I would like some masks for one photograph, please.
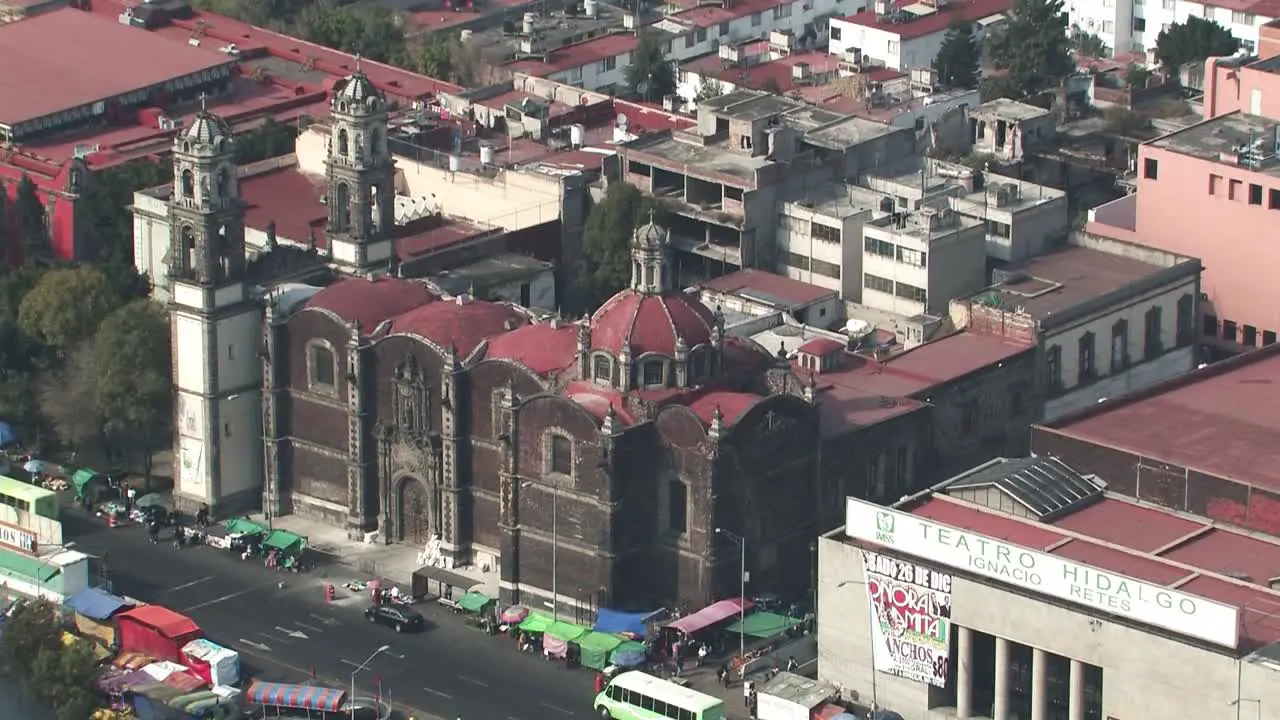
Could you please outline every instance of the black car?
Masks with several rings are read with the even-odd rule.
[[[421,629],[424,623],[424,619],[422,615],[410,609],[393,605],[379,605],[368,608],[364,614],[369,623],[380,623],[392,627],[398,632],[406,632]]]

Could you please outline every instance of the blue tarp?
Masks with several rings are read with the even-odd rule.
[[[598,612],[597,621],[593,629],[598,632],[619,634],[626,633],[642,637],[647,634],[646,621],[653,613],[630,613],[601,608]]]
[[[9,445],[17,441],[17,437],[11,425],[7,422],[0,421],[0,447]]]
[[[64,604],[69,608],[79,614],[94,620],[106,620],[121,609],[130,605],[127,601],[120,597],[106,592],[97,588],[87,588],[67,599]]]

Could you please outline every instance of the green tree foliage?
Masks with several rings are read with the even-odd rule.
[[[662,43],[658,37],[650,34],[643,34],[632,56],[634,61],[625,69],[625,82],[630,93],[648,101],[660,101],[663,97],[675,93],[676,79],[672,63],[665,58]]]
[[[1030,95],[1057,85],[1074,70],[1074,65],[1069,52],[1068,18],[1062,0],[1016,0],[1006,26],[988,39],[988,50],[997,68],[1003,70],[1022,96]]]
[[[698,91],[695,97],[695,102],[700,102],[724,95],[724,86],[720,81],[714,78],[704,76],[701,80]]]
[[[1071,47],[1081,55],[1092,58],[1103,58],[1111,55],[1111,50],[1098,35],[1074,28],[1071,34]]]
[[[96,268],[89,267],[58,268],[47,272],[23,298],[19,307],[18,322],[23,331],[60,354],[64,353],[73,346],[91,337],[103,319],[120,305],[120,298],[114,291],[106,275]]]
[[[28,261],[52,259],[52,248],[45,206],[41,200],[34,184],[27,175],[23,175],[17,187],[12,210],[12,224],[24,256]]]
[[[333,5],[320,3],[309,7],[299,14],[296,26],[297,34],[309,41],[380,62],[404,61],[405,37],[391,10],[379,4],[347,4]]]
[[[93,174],[85,184],[78,202],[81,216],[87,220],[87,245],[96,250],[98,260],[107,263],[133,265],[132,216],[129,207],[133,204],[133,192],[172,181],[172,167],[170,163],[158,163],[143,159],[116,166]]]
[[[948,30],[933,62],[933,68],[938,74],[938,78],[945,86],[953,88],[973,89],[977,87],[980,74],[981,49],[973,32],[972,24],[968,22],[953,23]]]
[[[1208,57],[1230,56],[1240,48],[1240,41],[1231,34],[1230,30],[1212,20],[1192,16],[1184,23],[1175,23],[1158,33],[1156,44],[1156,57],[1167,72],[1175,73],[1185,64],[1195,62],[1204,62]]]
[[[170,420],[172,401],[170,326],[164,308],[149,299],[141,299],[119,308],[101,323],[94,340],[94,383],[97,408],[104,422],[104,429],[116,446],[129,448],[140,453],[148,483],[151,475],[150,461],[156,440],[165,436],[164,427]]]
[[[9,673],[16,677],[28,693],[53,707],[59,720],[83,720],[91,715],[96,705],[92,682],[96,661],[89,643],[82,640],[64,645],[56,607],[49,602],[41,600],[22,604],[6,622],[4,635],[0,637],[0,657]]]
[[[281,123],[269,117],[257,129],[236,136],[237,163],[243,165],[295,152],[298,133],[297,127],[292,124]]]
[[[95,346],[92,342],[83,342],[67,351],[61,364],[46,371],[41,377],[36,392],[36,401],[41,415],[64,445],[72,449],[82,449],[93,446],[104,438],[102,417],[98,405],[98,393],[95,384],[97,375]]]
[[[596,306],[629,284],[631,272],[630,245],[635,229],[645,221],[652,204],[634,185],[618,182],[610,184],[604,199],[590,210],[584,228],[582,266],[579,270],[579,280],[592,307]]]

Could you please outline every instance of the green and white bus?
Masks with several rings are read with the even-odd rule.
[[[597,695],[594,703],[597,714],[604,720],[723,720],[725,716],[725,706],[723,700],[639,671],[623,672],[613,678],[605,689]]]

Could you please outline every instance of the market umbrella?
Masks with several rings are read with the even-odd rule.
[[[37,459],[30,459],[23,465],[23,469],[27,472],[35,474],[42,474],[46,472],[48,465],[45,461]]]
[[[135,502],[135,507],[142,509],[153,507],[159,507],[163,506],[163,500],[159,494],[151,493],[138,498]]]
[[[510,625],[517,624],[523,621],[529,614],[529,609],[525,607],[516,605],[508,607],[501,613],[500,618],[502,623]]]

